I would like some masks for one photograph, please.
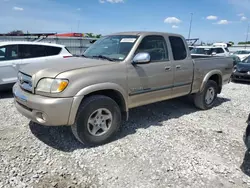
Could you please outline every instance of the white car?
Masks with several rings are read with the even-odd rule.
[[[250,55],[250,50],[239,50],[233,53],[233,54],[239,57],[241,61],[243,60]]]
[[[72,57],[72,55],[65,46],[56,44],[49,43],[33,42],[26,42],[16,41],[14,42],[0,42],[0,89],[6,88],[4,86],[8,87],[14,84],[17,80],[17,74],[19,69],[27,64],[32,63],[42,63],[52,59]]]
[[[198,46],[194,47],[191,51],[191,55],[194,56],[229,56],[230,54],[230,53],[227,47],[223,47],[207,46]]]

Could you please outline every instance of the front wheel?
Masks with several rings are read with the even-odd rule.
[[[121,112],[119,107],[115,101],[108,97],[100,95],[92,96],[85,99],[79,108],[74,125],[72,125],[72,131],[74,135],[79,141],[88,145],[100,145],[108,142],[115,134],[119,128],[121,123]]]
[[[194,100],[195,106],[203,110],[211,109],[214,105],[215,101],[217,97],[218,91],[218,86],[216,82],[209,79],[203,91],[196,94],[195,93]]]

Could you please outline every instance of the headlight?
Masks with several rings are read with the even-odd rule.
[[[68,80],[60,79],[44,78],[45,79],[41,79],[38,83],[36,89],[36,91],[40,92],[53,93],[58,93],[63,91],[68,85]]]

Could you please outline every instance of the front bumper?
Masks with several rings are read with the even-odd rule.
[[[244,73],[235,72],[232,74],[232,78],[233,80],[246,81],[250,81],[250,74],[246,73]]]
[[[71,114],[71,110],[74,99],[73,97],[69,98],[51,98],[33,94],[23,91],[18,84],[13,85],[13,90],[15,105],[18,111],[29,119],[37,123],[44,125],[54,126],[63,125],[68,125]]]

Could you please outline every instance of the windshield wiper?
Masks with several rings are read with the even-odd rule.
[[[106,56],[100,55],[97,56],[93,56],[91,57],[96,58],[105,59],[110,61],[114,61],[115,60]]]

